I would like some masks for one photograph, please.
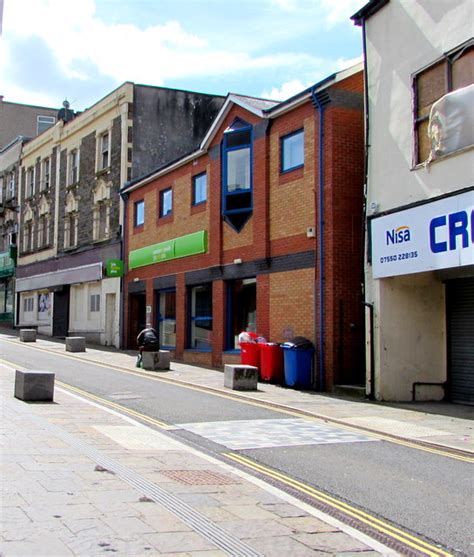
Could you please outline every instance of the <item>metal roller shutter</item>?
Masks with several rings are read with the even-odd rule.
[[[446,282],[448,330],[448,373],[450,398],[452,402],[474,405],[474,278],[469,278],[453,280]]]

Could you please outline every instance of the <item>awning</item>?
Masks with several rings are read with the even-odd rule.
[[[102,263],[96,263],[88,265],[43,274],[25,278],[17,278],[15,287],[17,292],[45,289],[66,284],[73,284],[101,280],[102,278]]]

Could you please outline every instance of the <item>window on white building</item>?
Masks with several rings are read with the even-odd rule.
[[[99,140],[98,165],[98,170],[102,170],[108,168],[110,165],[110,132],[108,131],[100,135]]]
[[[27,169],[27,186],[26,197],[28,198],[33,197],[35,188],[34,180],[35,176],[34,167],[31,167]]]
[[[43,160],[42,163],[41,187],[42,192],[43,191],[49,189],[50,185],[50,183],[51,161],[49,157]]]
[[[77,183],[79,179],[79,149],[74,149],[69,153],[68,162],[68,169],[69,167],[68,176],[68,185],[73,185]]]
[[[90,312],[99,312],[100,310],[100,294],[91,294],[90,297]]]

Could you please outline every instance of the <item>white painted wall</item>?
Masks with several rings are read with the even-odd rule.
[[[430,0],[389,0],[391,1],[366,21],[370,129],[369,134],[369,160],[367,194],[367,205],[378,204],[377,212],[398,208],[417,201],[427,200],[474,185],[474,150],[472,149],[435,161],[426,168],[422,166],[414,167],[412,75],[472,37],[474,5],[471,0],[434,1]],[[447,376],[445,296],[444,285],[435,273],[421,273],[377,280],[372,278],[371,266],[366,264],[366,300],[374,304],[375,395],[380,400],[411,400],[413,381],[444,382]],[[439,387],[421,387],[417,392],[417,399],[440,399],[443,392]],[[367,327],[367,362],[370,361],[370,331]]]
[[[84,283],[71,286],[70,295],[70,307],[69,330],[71,335],[85,336],[89,339],[104,345],[106,342],[106,298],[107,294],[115,294],[115,312],[113,342],[114,346],[119,347],[120,285],[120,279],[116,278],[109,278],[101,281]],[[100,294],[100,311],[91,311],[91,295]]]

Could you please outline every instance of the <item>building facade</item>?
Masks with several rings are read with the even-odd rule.
[[[127,185],[122,194],[126,198],[125,241],[126,262],[124,332],[126,346],[135,348],[137,332],[148,322],[158,328],[162,347],[172,350],[177,360],[214,367],[239,360],[238,334],[243,330],[253,331],[271,341],[282,342],[301,335],[311,340],[317,348],[315,387],[330,390],[335,383],[363,383],[363,309],[361,301],[362,251],[363,117],[362,72],[360,67],[336,74],[282,104],[230,94],[197,150],[185,157]]]
[[[368,126],[367,135],[368,160],[367,177],[367,250],[366,281],[368,370],[367,389],[379,400],[439,400],[443,398],[460,403],[474,404],[474,139],[474,47],[472,37],[473,5],[469,0],[455,0],[444,4],[396,0],[372,0],[352,18],[363,27],[366,58]]]
[[[35,137],[56,123],[58,109],[23,104],[4,101],[4,97],[0,94],[0,149],[15,140],[18,136]]]
[[[67,108],[56,125],[32,141],[24,148],[21,169],[19,251],[16,287],[18,305],[16,319],[17,326],[37,327],[40,333],[60,337],[71,335],[85,336],[87,341],[107,345],[120,346],[122,251],[121,237],[123,214],[118,192],[123,184],[135,174],[146,173],[150,159],[161,164],[194,148],[222,103],[219,97],[137,85],[127,82],[75,118]],[[175,127],[173,138],[160,134]],[[170,105],[174,101],[173,110],[162,110],[161,106]]]

